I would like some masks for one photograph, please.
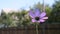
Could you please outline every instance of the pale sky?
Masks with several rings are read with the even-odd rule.
[[[22,9],[27,9],[31,6],[32,6],[37,3],[39,3],[37,2],[43,3],[43,0],[0,0],[0,10],[4,8],[17,9],[24,8]],[[54,0],[44,0],[45,2],[45,4],[49,4],[51,6],[54,2]]]

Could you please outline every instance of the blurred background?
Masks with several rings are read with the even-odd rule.
[[[42,11],[44,9],[43,6],[45,7],[45,11],[46,11],[48,18],[49,16],[48,20],[45,21],[46,24],[55,24],[56,28],[57,27],[59,26],[56,26],[56,24],[60,24],[60,0],[0,0],[0,28],[4,28],[13,27],[19,27],[23,26],[21,27],[30,26],[32,23],[28,13],[30,9],[31,10],[34,10],[34,8],[38,8]],[[41,25],[41,24],[40,23],[40,25]]]
[[[27,25],[31,24],[31,21],[29,16],[28,13],[29,10],[34,10],[34,8],[38,8],[42,11],[44,9],[43,6],[44,3],[46,13],[47,13],[48,18],[49,17],[47,21],[46,19],[46,23],[60,23],[60,0],[1,0],[0,3],[0,24],[4,24],[2,25],[0,26],[1,28],[3,25],[6,26],[10,26],[8,27],[12,26],[10,27],[17,26],[21,26],[23,24],[24,25],[25,24],[29,24]],[[27,23],[24,23],[25,22]]]

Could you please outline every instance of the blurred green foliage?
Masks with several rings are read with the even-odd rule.
[[[23,26],[21,27],[26,26],[28,26],[32,24],[31,20],[29,16],[28,11],[27,11],[23,9],[24,10],[19,11],[6,14],[4,11],[5,10],[2,10],[0,18],[0,23],[6,25],[3,27],[18,27]],[[56,1],[55,4],[54,3],[52,7],[49,7],[49,5],[45,5],[45,10],[47,14],[48,18],[49,16],[48,20],[45,21],[48,23],[53,23],[58,22],[59,24],[60,20],[60,0],[58,1]],[[39,2],[33,6],[34,7],[29,9],[32,10],[35,8],[39,8],[42,12],[43,8],[43,4],[40,4]]]
[[[55,5],[54,3],[52,7],[52,12],[50,13],[49,20],[47,21],[55,23],[58,22],[59,24],[60,20],[60,0],[59,1],[55,1]]]

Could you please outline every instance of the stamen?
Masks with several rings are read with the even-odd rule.
[[[38,21],[40,18],[39,17],[35,17],[36,20]]]

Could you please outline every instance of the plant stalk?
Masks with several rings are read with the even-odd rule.
[[[38,34],[38,25],[36,23],[36,34]]]

